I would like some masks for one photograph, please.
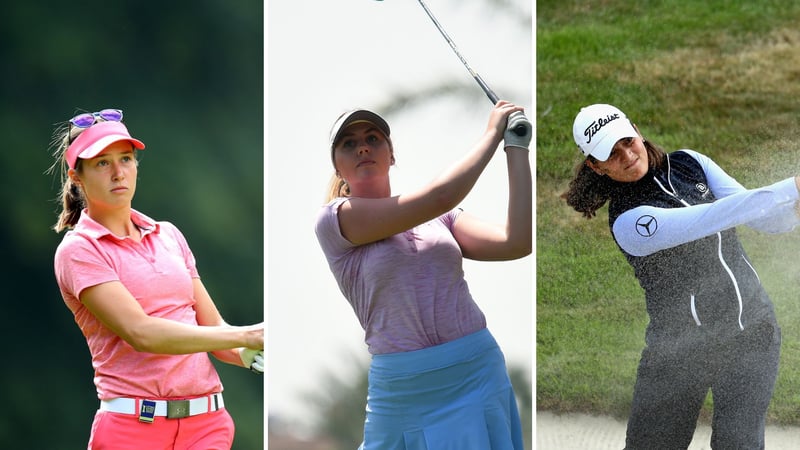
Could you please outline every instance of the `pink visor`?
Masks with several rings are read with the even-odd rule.
[[[74,169],[78,158],[87,159],[95,157],[112,144],[121,141],[128,141],[137,149],[141,150],[145,148],[145,144],[135,138],[131,137],[125,125],[120,122],[110,121],[99,122],[82,131],[67,149],[65,156],[69,168]]]

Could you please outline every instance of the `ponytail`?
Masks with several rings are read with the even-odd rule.
[[[332,176],[328,186],[325,204],[336,198],[343,197],[349,197],[351,194],[349,186],[343,178],[336,173],[335,172]]]
[[[52,228],[57,234],[65,229],[72,229],[80,217],[81,212],[85,207],[85,201],[82,190],[71,178],[67,177],[63,184],[60,197],[62,205],[57,222]],[[76,164],[76,170],[79,170],[80,162]]]
[[[77,223],[82,211],[86,205],[85,198],[81,189],[68,175],[68,169],[65,157],[66,151],[69,145],[82,130],[77,128],[70,127],[68,121],[61,124],[55,129],[51,143],[52,153],[55,160],[52,166],[48,169],[47,173],[52,174],[59,171],[62,185],[59,197],[61,203],[61,207],[56,224],[51,227],[57,234],[65,229],[71,229]],[[80,159],[76,161],[75,170],[80,172],[82,164]]]

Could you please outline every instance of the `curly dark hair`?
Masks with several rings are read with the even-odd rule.
[[[598,174],[587,165],[586,160],[582,160],[575,166],[573,178],[570,182],[567,191],[561,194],[561,198],[565,199],[568,205],[588,219],[596,216],[596,212],[612,197],[613,193],[620,183],[605,175]],[[643,142],[647,152],[650,170],[661,167],[666,162],[666,153],[658,146],[645,139]],[[598,162],[591,156],[587,156],[587,160]]]

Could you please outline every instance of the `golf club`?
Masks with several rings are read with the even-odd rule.
[[[493,104],[496,104],[499,98],[478,73],[474,71],[460,52],[453,41],[432,13],[423,0],[418,0],[419,3],[441,34],[445,39],[453,51],[473,78],[481,88]],[[512,131],[519,136],[523,136],[526,132],[526,124],[520,123]],[[515,113],[511,116],[520,115],[524,121],[530,123],[522,113]]]

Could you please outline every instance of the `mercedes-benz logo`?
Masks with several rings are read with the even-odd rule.
[[[650,215],[645,215],[638,218],[636,222],[636,230],[639,235],[646,237],[650,237],[654,235],[657,230],[658,226],[656,219]]]

